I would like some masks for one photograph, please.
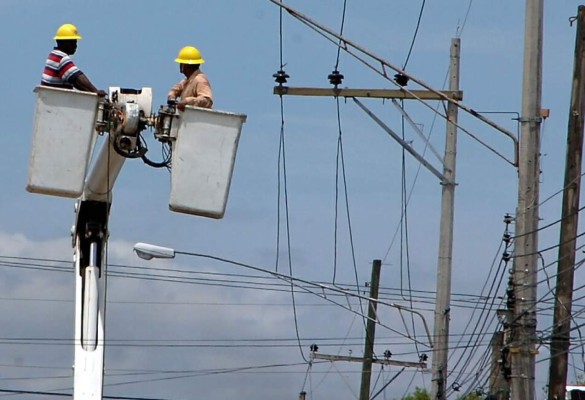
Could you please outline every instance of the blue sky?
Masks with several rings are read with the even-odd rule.
[[[34,92],[58,25],[75,23],[83,37],[73,59],[99,89],[115,86],[153,88],[153,111],[165,103],[167,90],[181,78],[174,59],[181,46],[195,45],[207,61],[203,68],[212,84],[216,109],[246,114],[225,218],[219,221],[168,212],[169,174],[133,160],[127,161],[116,184],[110,222],[110,263],[167,270],[166,275],[180,274],[176,270],[228,274],[250,274],[238,267],[187,257],[166,263],[145,263],[134,258],[131,248],[138,240],[231,259],[273,270],[277,256],[278,204],[284,209],[283,198],[278,199],[280,102],[272,93],[273,75],[280,67],[280,43],[290,86],[330,87],[327,77],[336,63],[337,48],[284,12],[282,41],[279,32],[279,8],[267,0],[168,1],[59,1],[5,0],[0,3],[1,40],[8,62],[2,62],[0,160],[0,257],[25,257],[68,261],[72,255],[69,233],[74,219],[73,200],[32,194],[25,191],[34,111]],[[293,318],[290,293],[258,290],[258,277],[253,290],[213,285],[202,279],[195,284],[183,283],[115,277],[109,279],[107,339],[113,341],[106,354],[106,395],[180,399],[211,397],[296,398],[302,388],[313,398],[350,398],[359,391],[359,365],[316,363],[307,374],[308,342],[318,340],[323,352],[359,355],[362,350],[362,319],[313,295],[298,295],[297,326]],[[339,129],[334,98],[284,97],[287,185],[293,275],[305,280],[331,282],[334,273],[339,284],[363,284],[370,279],[370,265],[374,258],[384,259],[381,285],[387,288],[410,288],[428,293],[435,290],[441,186],[435,177],[406,155],[404,174],[411,197],[408,207],[408,247],[404,244],[405,226],[400,227],[403,167],[401,148],[349,100],[340,103],[351,234],[340,181],[336,254],[335,258],[335,219],[336,153]],[[444,88],[451,37],[461,36],[461,86],[464,102],[515,133],[514,112],[520,112],[524,26],[524,2],[455,0],[449,2],[427,1],[407,71],[438,89]],[[72,387],[71,373],[74,297],[73,273],[2,267],[0,273],[2,323],[0,327],[0,388],[66,392]],[[517,170],[461,132],[458,147],[453,274],[453,293],[479,294],[501,242],[504,214],[514,213],[517,200]],[[562,1],[545,4],[543,107],[552,110],[542,129],[542,200],[562,189],[567,124],[576,28],[568,20],[577,13],[578,2]],[[405,62],[422,2],[409,0],[348,0],[343,35],[399,67]],[[340,29],[343,0],[291,0],[286,3],[336,31]],[[348,88],[393,88],[390,83],[342,52],[338,66]],[[406,103],[408,111],[442,154],[445,122],[420,104]],[[512,154],[510,142],[494,129],[460,113],[461,124],[506,155]],[[390,345],[398,360],[415,361],[421,349],[380,327],[380,353]],[[430,387],[430,374],[406,371],[386,390],[385,399],[398,398],[415,386]],[[401,118],[390,101],[364,100],[394,131],[401,132]],[[542,226],[560,217],[560,196],[556,195],[541,207]],[[284,214],[280,214],[280,267],[289,272]],[[462,333],[471,311],[454,306],[452,334]],[[405,333],[399,314],[384,309],[382,321]],[[555,227],[542,232],[540,249],[554,245],[558,235]],[[546,383],[546,360],[538,364],[537,394]],[[210,374],[209,370],[264,366],[247,372]],[[404,135],[421,152],[425,144],[407,127]],[[433,301],[416,305],[432,324]],[[399,370],[389,368],[379,373],[378,387]],[[553,262],[557,253],[545,253],[545,262]],[[297,329],[303,344],[303,356],[297,346]],[[221,275],[238,282],[247,278]]]

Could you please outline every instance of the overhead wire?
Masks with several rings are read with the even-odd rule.
[[[336,101],[339,131],[338,142],[338,155],[341,166],[341,174],[343,185],[343,189],[345,204],[345,210],[348,227],[348,234],[349,238],[351,255],[356,287],[359,287],[359,277],[358,275],[354,241],[353,236],[353,231],[351,221],[351,216],[349,202],[349,197],[344,155],[343,150],[340,110],[339,105],[339,99],[336,95]],[[360,308],[363,315],[364,313],[363,307],[360,299]],[[336,183],[340,179],[336,176]],[[336,175],[337,175],[337,170],[336,168]],[[337,210],[337,203],[336,208]],[[365,320],[364,325],[365,327]]]
[[[417,36],[421,22],[423,13],[425,6],[426,0],[422,0],[422,1],[415,30],[413,36],[406,59],[403,65],[402,69],[405,70],[409,60],[416,41]]]
[[[388,382],[384,382],[384,383],[381,389],[380,389],[375,393],[371,395],[369,400],[374,400],[377,396],[381,394],[381,393],[384,394],[384,398],[385,400],[386,396],[385,390],[398,376],[402,374],[402,372],[407,368],[402,366],[401,370],[396,373]],[[383,370],[383,365],[382,368]]]
[[[469,12],[470,7],[471,9],[471,2],[468,9],[468,14]],[[466,18],[467,20],[467,16],[466,14]]]
[[[555,289],[551,287],[548,292],[543,295],[536,303],[543,303],[545,300],[547,295],[554,293]],[[574,318],[579,315],[585,312],[585,308],[582,311],[572,313],[567,317],[572,319],[575,322]],[[581,266],[585,264],[585,258],[576,262],[574,268],[576,270],[580,268]],[[541,331],[542,336],[546,332],[553,329],[553,325]],[[573,292],[579,291],[581,289],[585,288],[585,284],[577,288],[574,288]],[[582,325],[576,324],[576,326],[570,330],[579,329]],[[572,301],[576,301],[585,298],[585,295],[583,296]],[[563,323],[567,320],[563,321],[558,321],[558,323]]]
[[[401,239],[406,241],[405,244],[401,244],[400,268],[401,274],[401,288],[403,280],[402,278],[403,264],[404,257],[402,255],[402,251],[406,245],[406,261],[408,289],[410,294],[412,288],[411,281],[408,245],[408,218],[407,207],[409,198],[415,185],[413,183],[411,191],[407,196],[406,181],[405,154],[405,149],[402,147],[402,189],[401,202],[402,202],[400,223]],[[421,6],[415,30],[406,59],[403,65],[403,70],[406,70],[417,36],[426,2],[423,0]],[[405,117],[403,113],[401,119],[402,135],[402,139],[405,140]],[[426,151],[429,145],[428,141],[425,142],[424,153]],[[421,167],[420,162],[415,178],[415,182]],[[404,100],[401,100],[401,108],[404,109]],[[410,306],[412,307],[412,297],[409,295]],[[385,259],[391,249],[391,244],[386,254]],[[448,75],[446,75],[444,85],[445,83]],[[413,329],[415,329],[413,320]],[[404,236],[402,233],[404,230]]]
[[[289,277],[251,265],[229,260],[214,256],[194,253],[189,253],[191,255],[230,263],[254,270],[271,274],[290,283],[292,282],[293,286],[301,290],[306,293],[310,293],[328,302],[333,303],[340,307],[363,318],[363,314],[354,310],[349,306],[335,300],[335,296],[325,295],[320,292],[325,290],[351,297],[364,297],[359,294],[332,286],[331,287],[321,284],[303,280],[298,278]],[[379,326],[383,327],[404,337],[412,341],[419,341],[415,338],[409,336],[411,335],[398,331],[388,324],[378,321]],[[416,311],[379,300],[378,303],[396,309],[411,313],[417,313]],[[299,346],[301,349],[300,337],[297,335]],[[421,315],[422,322],[425,322]]]
[[[338,374],[338,375],[347,388],[349,392],[352,396],[354,398],[357,400],[359,398],[357,393],[356,393],[351,385],[345,376],[337,367],[335,362],[331,360],[331,364]]]
[[[203,285],[237,287],[244,289],[260,289],[284,291],[278,288],[288,285],[268,282],[280,279],[272,276],[262,277],[255,275],[198,271],[149,267],[142,267],[119,264],[109,264],[110,277],[130,279],[138,279],[174,283],[197,284]],[[453,293],[453,307],[469,308],[476,302],[484,302],[489,299],[482,296],[460,293]],[[395,301],[401,298],[400,293],[405,289],[397,288],[390,288],[382,286],[379,291],[379,300]],[[434,304],[434,291],[411,290],[409,295],[418,302]],[[14,265],[2,261],[2,256],[0,256],[0,266],[7,266],[12,268],[37,269],[33,267],[22,265]],[[343,284],[336,284],[348,288],[358,293],[368,288],[345,283]],[[195,275],[226,277],[228,280],[218,279],[209,279],[196,277],[190,278]],[[174,304],[167,302],[140,302],[131,303],[146,304]],[[121,272],[125,269],[138,270],[144,270],[144,273],[137,273]],[[71,269],[57,267],[54,271],[71,273]],[[332,293],[327,296],[337,297],[346,295],[337,293]],[[51,267],[42,267],[41,270],[53,271]],[[213,303],[217,305],[230,305],[230,303]],[[185,274],[188,276],[176,275],[170,275],[169,273]],[[315,284],[330,284],[326,282],[315,282]],[[51,302],[54,299],[42,299]],[[207,302],[200,302],[197,304],[207,304]],[[157,272],[157,275],[152,275],[151,272]],[[35,300],[33,298],[20,300]],[[178,304],[188,304],[183,301]],[[319,304],[312,303],[317,307]],[[244,278],[244,280],[233,278]],[[68,301],[66,300],[58,300],[54,301]]]
[[[148,382],[154,382],[169,381],[173,380],[194,378],[235,373],[240,373],[244,372],[270,368],[275,368],[289,366],[303,365],[307,363],[290,363],[286,364],[282,363],[280,364],[274,364],[254,366],[249,366],[229,368],[213,369],[203,370],[186,373],[180,373],[176,376],[168,376],[156,378],[154,377],[150,377],[143,379],[137,379],[129,381],[113,383],[109,383],[103,386],[110,387],[115,387],[120,386],[140,384]]]
[[[483,351],[475,360],[476,364],[474,366],[475,372],[468,372],[466,377],[463,380],[456,382],[462,386],[468,386],[472,387],[477,386],[478,382],[482,380],[482,376],[486,376],[489,375],[489,369],[487,368],[491,364],[489,363],[491,350],[487,345],[483,347]],[[448,394],[453,393],[455,390],[451,387],[447,389]],[[472,349],[477,350],[477,346]]]
[[[411,293],[412,287],[410,261],[409,233],[408,216],[408,207],[406,169],[406,153],[404,148],[402,148],[401,157],[401,214],[404,218],[401,218],[401,225],[400,268],[401,281],[400,285],[402,289],[403,279],[402,275],[404,268],[404,261],[406,264],[407,283],[409,294]],[[405,123],[404,116],[401,117],[401,127],[402,139],[405,140]],[[416,328],[413,315],[411,315],[411,322],[414,336],[417,337]],[[407,299],[411,308],[413,305],[412,296],[408,296]],[[418,354],[419,350],[415,341],[415,347]],[[402,292],[401,296],[405,296]]]
[[[477,332],[483,337],[487,332],[487,327],[492,325],[495,318],[494,313],[490,319],[489,315],[493,310],[496,298],[495,293],[500,290],[506,272],[507,262],[502,256],[496,271],[494,267],[505,242],[504,253],[511,246],[512,242],[502,240],[499,248],[491,263],[490,270],[480,293],[482,296],[493,274],[487,296],[491,301],[488,309],[488,302],[486,302],[480,310],[478,306],[479,302],[474,308],[463,331],[465,335],[473,324],[473,328],[467,344],[471,349],[477,349],[480,337],[476,335],[475,340],[472,340]],[[463,364],[458,375],[453,379],[458,382],[472,362],[476,351],[472,351],[467,354],[461,354],[452,369],[456,369],[462,362]],[[508,233],[508,224],[502,236],[505,237]],[[475,315],[479,309],[479,314],[476,319]],[[450,358],[454,357],[452,353]],[[457,345],[461,344],[458,341]]]
[[[53,397],[57,396],[62,397],[70,397],[74,396],[70,393],[55,392],[45,391],[21,390],[7,389],[0,389],[0,393],[5,393],[2,395],[0,397],[5,397],[8,395],[22,395],[24,394],[40,396],[49,396]],[[103,395],[101,398],[111,400],[166,400],[161,398],[136,397]]]
[[[531,234],[533,234],[542,231],[562,222],[565,219],[575,215],[574,213],[567,215],[556,220],[546,225],[529,232],[526,232],[520,235],[515,235],[514,238],[515,239]],[[576,212],[576,214],[578,214],[585,209],[585,206],[581,206]],[[542,251],[544,250],[539,250]]]
[[[337,262],[337,231],[338,223],[337,219],[338,203],[338,183],[340,179],[339,175],[339,171],[341,168],[341,179],[343,183],[343,189],[345,204],[345,210],[348,227],[348,231],[354,276],[356,280],[356,287],[359,287],[359,279],[357,271],[357,266],[355,252],[355,247],[353,237],[353,231],[351,221],[351,215],[349,205],[349,197],[344,156],[341,122],[341,115],[339,101],[339,97],[336,95],[336,104],[338,128],[337,153],[336,160],[336,171],[335,214],[335,228],[334,253],[335,253],[334,264],[333,285],[335,281]]]
[[[402,226],[403,221],[405,213],[401,212],[400,220],[397,228],[394,233],[384,257],[383,260],[386,260],[392,248],[397,235]],[[432,119],[431,126],[422,151],[423,158],[429,147],[430,142],[430,138],[434,130],[434,128],[438,114],[438,112],[435,112]],[[418,162],[418,166],[414,176],[413,182],[410,189],[408,197],[406,201],[407,206],[414,192],[414,191],[420,172],[422,168],[422,164]],[[442,87],[444,88],[447,82],[449,75],[449,67],[443,81]],[[440,106],[439,103],[437,106],[437,111]],[[421,9],[421,16],[422,14],[422,7]],[[414,43],[414,37],[413,40]]]
[[[464,17],[463,23],[457,26],[455,34],[456,37],[459,38],[461,37],[469,16],[470,14],[471,8],[473,4],[473,0],[469,0],[469,2],[467,10]]]
[[[335,183],[335,223],[334,263],[333,284],[335,284],[336,271],[337,267],[337,244],[338,222],[339,176],[340,165],[345,201],[345,207],[352,260],[354,274],[356,281],[356,286],[359,286],[359,277],[358,277],[352,226],[351,221],[351,216],[349,206],[349,199],[343,145],[343,135],[339,97],[335,95],[338,132],[336,156]],[[340,35],[342,35],[344,30],[347,5],[347,0],[343,0],[343,5],[340,30]],[[336,63],[335,61],[334,74],[338,70],[340,59],[340,46],[337,46]],[[363,307],[360,298],[360,309],[364,315]],[[365,319],[364,324],[365,327]]]
[[[255,339],[247,338],[219,338],[211,340],[207,339],[186,339],[150,338],[146,339],[132,338],[125,339],[113,337],[107,339],[107,346],[114,348],[120,347],[131,348],[137,348],[182,349],[187,350],[191,349],[212,348],[217,350],[238,348],[245,349],[268,348],[292,348],[297,345],[295,337],[277,338],[268,337]],[[0,345],[9,347],[24,346],[71,346],[74,342],[74,338],[16,337],[0,337]],[[319,337],[304,337],[303,342],[307,344],[319,344],[319,349],[330,348],[339,348],[343,346],[352,350],[356,347],[360,350],[363,345],[363,337],[353,337],[349,340],[342,337],[325,338]],[[393,352],[391,356],[402,357],[408,357],[412,356],[419,357],[420,352],[408,350],[404,346],[411,344],[400,335],[390,336],[378,336],[377,345],[382,346],[400,348]],[[64,366],[12,365],[2,364],[2,368],[31,369],[54,369],[69,370]],[[484,338],[477,343],[483,346],[490,343]],[[471,345],[452,348],[461,350],[470,349]],[[341,355],[339,350],[336,355]],[[484,334],[474,334],[479,336]],[[458,335],[449,335],[455,337]]]
[[[247,373],[270,368],[275,368],[304,365],[306,363],[300,363],[292,364],[275,364],[239,367],[233,368],[192,371],[160,371],[146,372],[147,376],[153,373],[163,374],[180,374],[182,375],[168,377],[154,378],[151,376],[146,379],[106,384],[105,386],[108,387],[147,382],[157,381],[172,380],[188,378],[229,373]],[[104,399],[141,399],[143,398],[133,397],[104,396]],[[115,374],[113,375],[108,373],[107,376],[122,376],[119,374]],[[290,374],[293,371],[286,371],[282,373]],[[0,393],[8,391],[5,390],[0,390]],[[144,375],[144,373],[138,372],[140,374]],[[132,375],[136,375],[138,373],[133,373]],[[33,380],[37,378],[29,378]],[[55,393],[53,392],[45,392],[48,393]],[[41,392],[34,392],[35,394]],[[267,371],[261,372],[266,373]]]
[[[278,187],[277,191],[278,199],[277,198],[278,206],[277,212],[279,216],[277,223],[277,249],[275,270],[278,270],[278,263],[280,250],[279,245],[280,239],[279,235],[280,231],[280,180],[282,175],[284,190],[285,216],[286,236],[288,263],[290,276],[293,276],[293,270],[291,248],[290,221],[289,216],[288,197],[287,180],[286,165],[284,109],[284,101],[282,93],[279,97],[280,101],[280,111],[281,119],[279,148],[278,159]],[[298,345],[301,356],[305,362],[309,362],[302,349],[299,331],[299,325],[296,307],[295,292],[295,287],[292,279],[290,282],[290,291],[291,297],[295,330],[298,340]],[[280,71],[283,71],[283,11],[280,7],[279,22],[279,53]]]
[[[276,281],[280,279],[271,275],[265,276],[236,273],[229,273],[206,271],[194,271],[190,269],[164,268],[139,266],[123,264],[110,263],[108,266],[115,272],[121,276],[126,276],[131,279],[134,275],[124,272],[120,272],[125,269],[136,270],[140,270],[152,272],[179,273],[189,275],[217,276],[229,278],[231,281],[235,282],[234,278],[244,278],[257,279],[263,281]],[[45,260],[40,258],[3,256],[0,255],[0,266],[22,269],[36,269],[45,270],[51,272],[63,272],[70,273],[73,268],[39,264]],[[486,296],[475,294],[453,292],[456,302],[458,297],[462,297],[462,302],[469,303],[476,301],[481,301]],[[379,294],[383,297],[392,298],[394,291],[398,296],[400,291],[405,289],[380,286]],[[435,291],[419,290],[412,289],[415,298],[433,300]],[[357,292],[365,291],[368,287],[361,285],[357,286],[352,283],[341,283],[337,282],[336,286],[348,288]],[[31,260],[26,263],[20,262],[9,262],[1,261],[4,259],[18,259],[22,261]],[[57,262],[71,264],[71,261],[62,260],[58,261],[50,260],[46,260],[52,263]],[[159,277],[166,277],[169,275],[152,275],[154,278]],[[329,282],[322,281],[315,283],[330,284]],[[264,286],[265,282],[258,285]]]
[[[344,29],[346,12],[347,0],[343,0],[342,18],[341,20],[340,35],[343,35],[343,31]],[[341,48],[340,43],[341,45],[341,41],[340,41],[338,46],[337,47],[337,53],[335,66],[334,70],[337,70],[339,65],[340,56]]]
[[[280,223],[281,209],[280,211],[281,203],[281,161],[283,140],[285,123],[284,118],[284,101],[282,96],[280,96],[280,125],[279,144],[277,162],[277,193],[276,238],[276,246],[275,269],[278,272],[279,261],[280,257]],[[279,16],[279,51],[280,71],[283,71],[284,66],[283,63],[283,14],[282,9],[280,9]]]
[[[307,368],[301,389],[301,393],[302,391],[303,393],[306,386],[307,380],[309,378],[312,366],[312,362],[308,362],[310,363],[307,363]]]
[[[440,113],[415,93],[405,88],[392,80],[388,75],[388,68],[399,73],[396,75],[403,75],[404,71],[379,57],[371,53],[347,39],[335,34],[329,29],[294,10],[290,7],[276,0],[268,0],[286,9],[292,16],[324,38],[338,46],[335,40],[330,35],[343,42],[343,50],[386,79],[400,87],[415,99],[447,121],[449,120],[448,116]],[[449,97],[441,93],[422,81],[409,75],[410,79],[430,91],[438,95],[444,100],[452,103],[469,114],[473,117],[478,119],[502,133],[514,142],[514,157],[516,157],[516,151],[518,143],[518,139],[507,130],[468,107],[460,101]],[[512,161],[494,148],[465,128],[451,120],[450,123],[494,153],[509,164],[515,166],[518,160]],[[381,65],[378,67],[373,65],[372,61],[365,60],[367,56]],[[362,53],[361,57],[357,52]]]

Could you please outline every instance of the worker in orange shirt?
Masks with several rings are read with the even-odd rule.
[[[197,48],[190,46],[186,46],[180,50],[178,56],[175,60],[180,66],[180,71],[186,77],[170,89],[167,97],[169,101],[175,101],[180,98],[177,104],[179,110],[184,111],[186,105],[188,105],[205,108],[212,108],[213,102],[211,86],[207,77],[200,69],[200,65],[205,62]]]

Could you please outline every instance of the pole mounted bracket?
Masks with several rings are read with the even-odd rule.
[[[543,118],[539,116],[540,117],[522,117],[518,118],[518,121],[521,123],[541,123],[543,119]]]

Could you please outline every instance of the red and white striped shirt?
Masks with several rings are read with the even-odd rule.
[[[72,89],[74,78],[82,72],[74,63],[68,54],[55,48],[51,52],[48,56],[42,76],[41,83],[43,85]]]

